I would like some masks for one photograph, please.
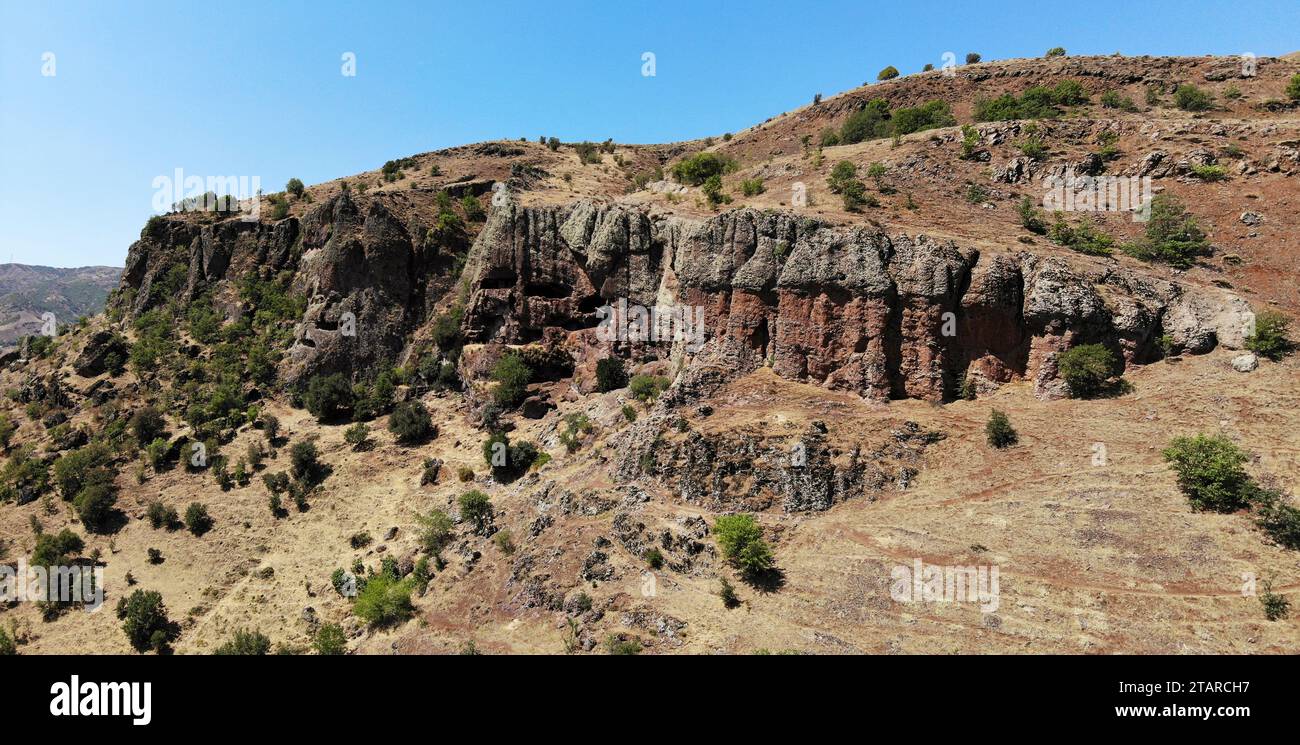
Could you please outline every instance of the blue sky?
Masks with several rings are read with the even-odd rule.
[[[1283,54],[1300,48],[1298,2],[1049,2],[663,2],[309,2],[76,2],[0,0],[0,261],[63,266],[123,263],[127,247],[153,212],[154,178],[181,168],[188,174],[258,176],[265,191],[279,190],[290,176],[313,183],[374,168],[391,158],[485,139],[554,136],[565,140],[672,141],[737,130],[807,102],[815,91],[830,94],[859,85],[889,63],[908,74],[950,52],[979,51],[986,60],[1039,55],[1058,44],[1075,54]],[[656,76],[641,76],[643,51],[656,54]],[[356,54],[356,77],[341,75],[343,53]],[[42,76],[44,53],[54,53],[54,76]]]

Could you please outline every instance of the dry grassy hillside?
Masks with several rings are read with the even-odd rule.
[[[1017,379],[965,401],[873,400],[831,386],[784,379],[768,365],[696,394],[688,389],[700,363],[676,353],[628,358],[627,372],[662,375],[673,387],[643,402],[627,387],[595,392],[595,360],[579,358],[562,373],[535,374],[524,407],[501,416],[512,442],[531,441],[545,456],[514,481],[494,476],[484,460],[483,409],[495,386],[486,360],[505,345],[457,346],[454,364],[466,387],[433,385],[415,371],[475,290],[460,273],[483,226],[464,205],[438,196],[477,197],[488,211],[497,181],[523,206],[567,205],[585,199],[643,210],[655,220],[701,219],[741,206],[954,241],[988,255],[1035,254],[1102,274],[1119,269],[1238,295],[1254,308],[1299,315],[1300,115],[1285,91],[1300,62],[1293,57],[1259,59],[1256,75],[1242,77],[1236,59],[1118,57],[996,61],[912,75],[830,96],[747,129],[699,141],[656,145],[493,142],[413,155],[387,168],[311,186],[262,221],[297,219],[304,226],[278,273],[263,270],[264,250],[233,255],[231,276],[191,294],[209,234],[181,247],[169,349],[156,364],[88,369],[85,350],[116,336],[132,347],[147,339],[136,297],[121,293],[105,314],[57,339],[43,357],[3,359],[1,413],[11,424],[7,494],[23,494],[24,457],[55,471],[59,459],[102,442],[120,516],[91,531],[56,485],[0,504],[0,562],[31,556],[40,535],[71,529],[85,540],[76,556],[103,566],[107,605],[95,614],[73,609],[46,618],[32,602],[0,606],[0,627],[19,640],[19,654],[133,653],[113,608],[135,590],[158,591],[178,628],[170,647],[181,655],[211,653],[242,629],[256,630],[287,651],[309,651],[320,627],[338,624],[350,653],[745,653],[761,650],[828,653],[1297,653],[1300,620],[1267,620],[1258,596],[1242,592],[1245,576],[1300,604],[1300,556],[1257,528],[1249,512],[1194,512],[1161,451],[1175,435],[1222,434],[1250,455],[1249,476],[1290,495],[1300,478],[1300,363],[1294,355],[1236,372],[1234,348],[1129,363],[1126,392],[1086,400],[1037,396],[1033,380]],[[302,244],[341,229],[315,214],[346,189],[359,213],[425,228],[450,209],[466,226],[453,249],[439,245],[421,315],[414,315],[396,364],[404,370],[361,447],[347,441],[350,421],[321,422],[302,407],[303,389],[237,371],[239,404],[202,423],[188,409],[222,386],[216,371],[229,354],[242,366],[255,345],[304,352],[303,313],[352,288],[344,276],[326,290],[302,268],[328,254]],[[1042,200],[1042,177],[1100,163],[1100,175],[1153,176],[1154,192],[1178,196],[1207,234],[1213,251],[1185,270],[1124,255],[1086,256],[1025,228],[1016,209],[1022,198]],[[837,479],[849,463],[869,462],[883,478],[822,509],[785,511],[761,469],[810,434],[829,451]],[[891,596],[892,574],[918,560],[930,565],[997,567],[1001,587],[994,611],[970,602],[909,603]],[[149,404],[165,416],[164,444],[184,454],[193,440],[215,439],[233,464],[253,446],[267,452],[246,483],[220,487],[210,468],[148,462],[126,422]],[[876,98],[897,109],[945,101],[953,123],[902,135],[820,146],[820,138]],[[359,563],[370,576],[395,569],[407,582],[413,609],[394,623],[368,625],[331,577]],[[714,520],[730,511],[755,513],[778,570],[750,583],[722,557]],[[1087,99],[1037,120],[973,121],[979,102],[1076,81]],[[293,447],[313,442],[327,471],[298,507],[287,493],[277,516],[262,475],[289,471]],[[721,184],[731,202],[712,206],[700,189],[671,183],[672,164],[703,149],[735,160]],[[182,512],[195,501],[205,503],[214,523],[206,533],[151,527],[148,510],[156,501]],[[411,445],[389,430],[394,401],[421,401],[438,433]],[[827,181],[839,161],[853,162],[876,204],[850,211]],[[261,322],[242,277],[281,277],[286,311]],[[1124,213],[1067,216],[1124,242],[1139,239],[1145,226]],[[653,423],[656,451],[677,459],[627,476],[627,461]],[[427,551],[419,518],[435,509],[457,519],[439,551]],[[1020,439],[1006,450],[989,447],[984,428],[994,408],[1007,414]],[[231,344],[199,331],[198,303],[212,303],[219,327],[252,326]],[[490,528],[477,531],[458,500],[475,488],[491,501]],[[1191,83],[1213,96],[1211,107],[1193,112],[1176,106],[1176,88]],[[373,230],[330,251],[371,261]],[[212,214],[167,216],[169,223],[219,228]],[[718,596],[724,581],[737,593],[732,608]],[[1133,103],[1116,109],[1101,101],[1110,92]],[[279,438],[267,438],[267,415],[279,420]],[[428,458],[441,462],[432,484],[425,477]],[[349,380],[373,387],[373,369]],[[792,204],[801,183],[810,202]]]

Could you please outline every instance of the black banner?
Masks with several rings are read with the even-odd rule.
[[[732,711],[738,719],[784,717],[808,726],[864,726],[876,718],[940,730],[1009,732],[1034,721],[1071,731],[1274,726],[1288,722],[1295,690],[1289,657],[644,657],[628,659],[581,657],[263,657],[17,657],[5,660],[6,689],[16,696],[11,717],[49,730],[125,728],[144,733],[247,733],[257,720],[292,717],[294,728],[329,735],[370,722],[383,711],[398,719],[423,712],[448,718],[497,712],[504,723],[580,709],[592,717],[649,716],[668,700],[697,712]]]

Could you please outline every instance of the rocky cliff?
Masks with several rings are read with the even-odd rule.
[[[1249,306],[1231,293],[1183,286],[1107,262],[984,250],[922,236],[894,235],[870,226],[840,226],[786,212],[739,209],[704,220],[665,216],[621,205],[582,201],[569,206],[528,208],[509,205],[494,211],[472,250],[466,275],[471,289],[463,328],[472,341],[514,344],[537,341],[549,327],[572,330],[595,327],[602,318],[598,309],[619,303],[644,306],[684,305],[703,309],[706,343],[693,355],[682,341],[659,347],[659,355],[691,355],[742,373],[766,364],[783,377],[857,392],[869,398],[950,399],[966,375],[985,388],[1018,378],[1032,378],[1043,396],[1061,393],[1055,370],[1055,354],[1077,343],[1102,343],[1120,353],[1127,364],[1156,358],[1162,336],[1177,349],[1200,354],[1220,344],[1237,347],[1250,324]]]

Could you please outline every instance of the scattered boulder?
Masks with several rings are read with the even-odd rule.
[[[1233,358],[1231,363],[1234,370],[1245,373],[1255,371],[1258,366],[1258,359],[1256,355],[1252,353],[1237,356]]]

